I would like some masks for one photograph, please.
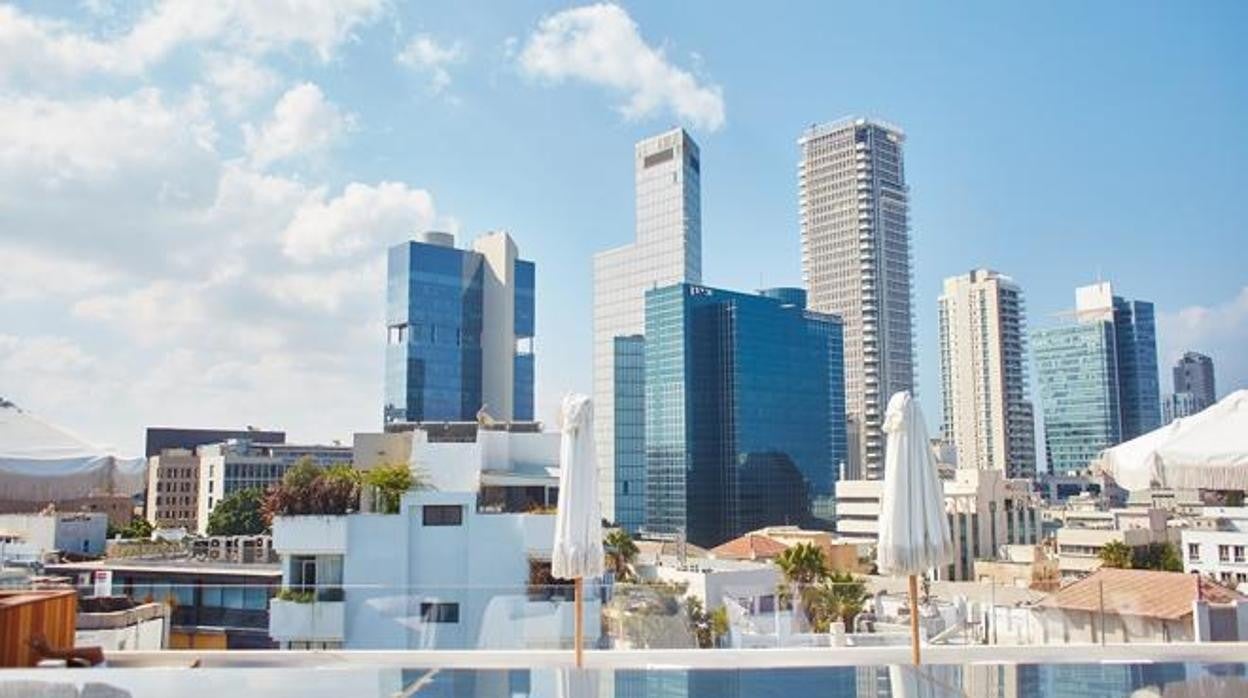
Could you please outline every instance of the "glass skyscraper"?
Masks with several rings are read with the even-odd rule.
[[[593,371],[596,440],[600,471],[600,499],[603,517],[634,533],[642,525],[645,487],[643,375],[639,368],[644,349],[645,293],[648,289],[683,282],[700,283],[701,275],[700,151],[695,141],[682,129],[677,128],[636,143],[634,155],[636,229],[634,242],[594,256]]]
[[[1153,303],[1115,296],[1108,281],[1076,289],[1075,325],[1039,331],[1032,336],[1037,379],[1040,386],[1049,463],[1055,473],[1083,469],[1104,449],[1148,432],[1162,425]]]
[[[832,499],[838,469],[847,457],[842,328],[838,317],[806,311],[792,293],[745,294],[688,284],[675,284],[646,292],[644,356],[645,436],[645,531],[661,536],[682,537],[696,545],[711,546],[765,525],[786,524],[831,528]]]
[[[534,355],[532,350],[535,322],[534,290],[535,270],[532,262],[517,259],[515,245],[506,233],[493,233],[475,240],[472,249],[455,249],[453,237],[445,233],[424,233],[420,239],[395,245],[388,250],[386,368],[384,422],[475,421],[480,410],[499,420],[533,420],[534,401]]]

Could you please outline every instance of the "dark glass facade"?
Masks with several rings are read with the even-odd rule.
[[[682,284],[647,291],[645,347],[645,529],[653,534],[684,537],[697,545],[712,546],[764,525],[785,524],[831,528],[832,521],[815,516],[829,511],[839,464],[846,458],[841,321],[774,298]]]
[[[1122,416],[1122,440],[1129,440],[1161,426],[1160,392],[1156,344],[1154,304],[1144,301],[1131,301],[1115,296],[1113,300],[1117,351],[1119,390]]]
[[[645,522],[645,485],[646,481],[645,440],[645,338],[640,335],[614,337],[614,412],[616,524],[632,533],[637,533]]]
[[[384,422],[474,421],[483,403],[482,335],[484,318],[484,257],[477,252],[445,246],[412,241],[390,247],[388,258],[387,295],[387,340]],[[534,321],[534,265],[518,259],[514,268],[516,351],[513,368],[514,419],[533,419],[534,361],[532,346]]]

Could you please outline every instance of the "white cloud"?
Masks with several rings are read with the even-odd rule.
[[[117,281],[119,276],[116,272],[93,262],[75,259],[62,254],[55,255],[37,251],[25,246],[0,242],[0,258],[3,262],[3,271],[0,275],[0,303],[34,301],[51,297],[72,297],[99,289]]]
[[[168,56],[180,45],[216,42],[233,49],[258,54],[295,45],[306,46],[323,60],[331,59],[336,49],[351,38],[355,29],[378,18],[384,9],[384,0],[285,0],[281,2],[253,2],[249,0],[163,0],[145,12],[129,30],[116,36],[98,37],[81,32],[67,23],[31,16],[11,6],[0,6],[0,80],[20,78],[44,82],[54,75],[75,76],[94,74],[139,75]]]
[[[563,11],[544,18],[526,42],[519,56],[520,69],[529,76],[557,83],[572,79],[603,86],[625,95],[628,100],[619,108],[629,118],[649,117],[666,108],[697,127],[713,131],[721,127],[726,117],[721,86],[701,82],[693,74],[670,63],[662,50],[647,44],[640,34],[638,26],[625,10],[614,4],[596,4]]]
[[[293,260],[307,262],[328,257],[349,257],[382,249],[388,243],[397,241],[426,229],[435,222],[435,209],[431,195],[427,191],[409,188],[405,183],[383,182],[376,186],[354,183],[348,185],[340,196],[326,201],[322,195],[308,200],[297,211],[282,235],[284,252]]]
[[[450,86],[451,80],[448,66],[462,62],[465,56],[464,50],[459,41],[448,44],[440,44],[430,35],[419,35],[413,38],[395,58],[398,63],[414,71],[428,76],[430,90],[435,94],[439,94]]]
[[[205,78],[207,84],[215,88],[215,95],[229,114],[237,116],[261,98],[271,93],[278,86],[279,78],[274,71],[243,55],[216,54],[210,57],[206,65]]]
[[[1169,368],[1187,350],[1197,351],[1213,357],[1219,394],[1224,394],[1236,389],[1248,387],[1248,324],[1248,286],[1244,286],[1231,300],[1212,306],[1191,306],[1175,312],[1160,312],[1157,317],[1163,393],[1173,388],[1169,380]]]
[[[327,99],[319,87],[311,83],[303,83],[290,89],[279,99],[269,120],[259,127],[245,126],[244,133],[248,155],[253,166],[262,168],[275,162],[298,156],[313,154],[325,150],[352,126],[353,118]]]

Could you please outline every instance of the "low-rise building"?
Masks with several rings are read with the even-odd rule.
[[[74,645],[79,647],[90,646],[101,647],[105,652],[119,650],[161,650],[169,647],[169,639],[171,607],[163,602],[137,602],[125,596],[115,597],[91,597],[79,598]]]
[[[1056,536],[1060,573],[1064,580],[1079,578],[1101,568],[1100,552],[1113,541],[1135,549],[1173,541],[1174,535],[1168,527],[1169,514],[1163,510],[1147,508],[1120,508],[1107,510],[1080,507],[1051,511],[1052,519],[1060,524]]]
[[[828,531],[808,530],[793,526],[770,526],[753,531],[714,548],[708,553],[712,558],[734,560],[771,561],[788,548],[801,544],[813,545],[822,550],[828,569],[849,572],[857,571],[860,549],[859,544],[841,539]]]
[[[747,606],[761,602],[770,609],[774,604],[774,598],[783,576],[774,564],[746,560],[703,558],[687,559],[683,562],[675,557],[661,557],[657,560],[634,565],[638,579],[643,583],[660,582],[675,585],[683,590],[681,598],[693,597],[699,599],[707,611],[712,611],[724,605],[725,600],[735,600]]]
[[[1060,577],[1057,555],[1044,544],[1002,546],[996,559],[982,559],[974,561],[975,580],[999,586],[1008,586],[1043,591],[1051,591],[1058,588]]]
[[[1040,538],[1040,522],[1036,500],[1028,480],[1006,478],[1001,471],[962,468],[952,471],[952,479],[941,479],[955,552],[955,561],[945,568],[936,570],[936,578],[952,582],[974,579],[974,560],[995,558],[1000,546],[1012,544],[1035,544]],[[842,541],[860,544],[874,544],[878,539],[878,521],[882,508],[883,481],[858,480],[837,482],[837,534]]]
[[[274,519],[274,547],[282,559],[283,591],[271,606],[270,635],[285,648],[412,649],[559,647],[571,645],[573,622],[571,597],[550,579],[549,568],[554,528],[553,504],[557,501],[559,434],[465,425],[448,433],[420,428],[412,429],[410,461],[432,488],[404,494],[398,514],[361,513],[343,516],[288,516]],[[597,600],[588,600],[585,631],[590,643],[599,635]]]
[[[196,530],[201,534],[206,533],[210,513],[222,499],[239,491],[250,488],[265,488],[280,481],[288,469],[305,458],[322,467],[351,462],[352,447],[339,445],[309,445],[259,442],[246,439],[232,439],[222,443],[201,446],[195,451],[199,464],[196,509]]]
[[[8,542],[0,546],[0,557],[6,557],[4,549],[9,548],[10,554],[16,554],[20,549],[22,558],[31,557],[41,560],[50,553],[62,553],[77,556],[93,557],[104,554],[108,523],[107,517],[104,513],[72,512],[53,512],[37,514],[10,514],[0,515],[0,538]]]
[[[1199,517],[1191,519],[1189,527],[1181,529],[1181,551],[1185,572],[1196,573],[1242,591],[1248,591],[1248,507],[1205,507]]]
[[[172,649],[265,649],[274,647],[268,636],[269,614],[269,599],[277,593],[282,574],[277,564],[238,564],[204,561],[186,557],[166,559],[109,559],[91,562],[48,565],[47,573],[70,578],[84,597],[95,595],[97,582],[102,583],[103,596],[125,596],[138,603],[162,603],[171,607],[171,624],[168,636],[168,647]]]

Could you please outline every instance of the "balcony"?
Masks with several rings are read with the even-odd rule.
[[[276,641],[284,643],[295,642],[342,642],[344,638],[345,616],[345,606],[342,589],[334,587],[287,594],[293,598],[273,598],[270,604],[269,628],[270,636]]]

